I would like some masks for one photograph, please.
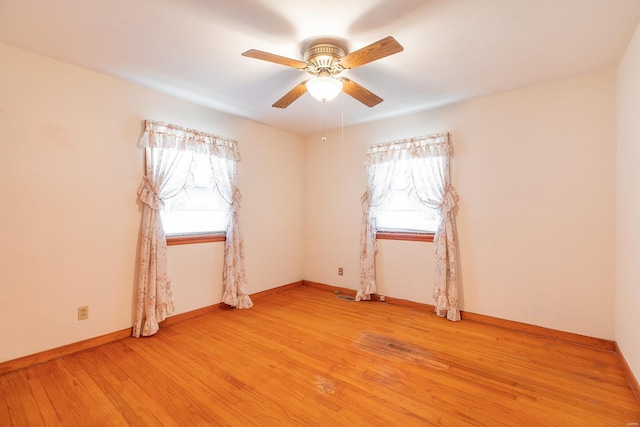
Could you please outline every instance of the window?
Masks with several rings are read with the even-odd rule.
[[[411,159],[397,161],[394,165],[387,165],[393,168],[389,191],[385,199],[377,210],[376,217],[376,228],[379,234],[395,233],[399,235],[406,234],[433,234],[437,229],[439,221],[439,210],[425,206],[417,196],[412,182],[411,169]],[[385,238],[392,238],[392,235]]]
[[[376,175],[385,181],[388,189],[381,202],[375,209],[376,239],[422,241],[432,241],[439,224],[440,216],[439,210],[424,204],[418,195],[414,180],[419,179],[422,174],[417,174],[426,164],[431,167],[430,163],[439,161],[438,158],[416,159],[408,157],[376,165],[377,171]],[[432,187],[428,176],[421,184],[421,188]],[[430,198],[433,188],[421,194]],[[414,164],[421,161],[422,165]]]
[[[427,240],[415,236],[429,236],[429,240],[437,239],[434,245],[435,260],[434,289],[433,297],[436,302],[436,313],[453,321],[459,320],[458,297],[455,254],[456,250],[455,223],[453,212],[458,200],[458,194],[450,182],[450,162],[452,151],[448,132],[369,146],[366,154],[367,190],[362,197],[364,213],[361,231],[360,276],[360,285],[356,295],[356,301],[367,300],[377,293],[376,276],[376,239],[405,235],[397,240]],[[378,231],[385,228],[399,233],[386,233],[389,237]],[[435,231],[434,220],[437,225],[437,233],[425,233]],[[426,209],[420,208],[419,204],[423,204]]]
[[[173,312],[173,306],[168,267],[167,245],[177,243],[167,239],[160,215],[175,210],[188,211],[202,217],[203,206],[196,195],[192,200],[191,195],[201,193],[202,188],[216,190],[228,205],[228,219],[224,236],[218,233],[216,240],[225,240],[222,287],[223,287],[222,303],[242,309],[251,308],[253,304],[249,296],[243,257],[243,239],[239,224],[238,213],[241,195],[237,185],[237,167],[240,160],[240,154],[235,140],[162,122],[146,120],[145,129],[137,145],[145,150],[145,174],[138,189],[138,199],[142,206],[142,216],[140,238],[139,268],[136,317],[133,330],[133,337],[153,335],[157,332],[160,322]],[[178,243],[190,243],[206,241],[199,235],[195,239],[188,234]],[[180,233],[195,220],[178,220]],[[213,229],[223,229],[222,225],[213,225]],[[190,208],[184,209],[188,201]],[[213,212],[217,209],[214,202]],[[203,228],[211,228],[209,224]]]
[[[173,203],[175,207],[167,209],[163,209],[160,213],[164,230],[169,244],[188,243],[198,241],[207,241],[220,240],[226,231],[229,219],[229,210],[230,206],[222,197],[218,189],[213,182],[212,169],[209,156],[205,154],[193,154],[191,173],[190,177],[193,181],[193,187],[188,191],[182,192],[177,197],[182,199]],[[218,238],[210,237],[217,234]]]

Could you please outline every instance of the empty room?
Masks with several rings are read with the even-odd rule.
[[[5,0],[0,2],[0,224],[0,426],[640,426],[640,165],[640,28],[640,0],[364,0],[360,1],[224,0]]]

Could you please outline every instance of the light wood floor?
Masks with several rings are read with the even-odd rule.
[[[168,326],[153,337],[141,339],[130,338],[0,376],[0,426],[103,426],[122,425],[203,426],[216,425],[263,426],[419,426],[438,425],[461,426],[631,426],[640,421],[640,406],[635,401],[614,353],[465,320],[455,324],[422,310],[382,303],[346,301],[325,290],[303,286],[260,298],[251,310],[220,310]]]

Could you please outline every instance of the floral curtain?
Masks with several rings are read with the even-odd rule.
[[[361,281],[356,300],[369,300],[372,294],[377,292],[375,281],[376,228],[375,224],[376,210],[384,201],[389,192],[393,176],[399,164],[409,165],[410,180],[413,192],[420,203],[432,209],[438,209],[440,221],[434,238],[435,256],[435,273],[433,295],[436,305],[436,313],[453,321],[461,320],[458,305],[458,292],[456,262],[456,250],[457,242],[453,210],[458,200],[458,194],[450,182],[450,160],[453,155],[448,133],[434,135],[370,146],[368,149],[366,162],[368,182],[368,189],[362,197],[363,209],[363,224],[361,234]]]
[[[136,317],[133,329],[133,337],[154,335],[159,328],[158,324],[173,312],[171,282],[167,272],[167,256],[166,237],[161,223],[160,210],[179,207],[184,201],[193,185],[193,154],[208,154],[210,161],[212,182],[230,206],[230,219],[227,231],[223,278],[223,302],[239,308],[250,308],[252,303],[248,295],[242,248],[243,240],[239,229],[238,214],[240,195],[236,182],[237,165],[240,160],[236,141],[221,137],[160,122],[146,121],[145,129],[138,146],[145,149],[146,172],[138,191],[138,197],[143,205],[142,221],[140,232],[140,266],[136,304]]]
[[[244,264],[243,247],[243,239],[239,225],[239,209],[241,198],[241,194],[237,187],[237,167],[238,163],[235,159],[222,156],[210,156],[211,169],[216,171],[215,181],[219,192],[223,198],[230,206],[230,216],[226,234],[223,274],[223,293],[222,302],[230,306],[245,309],[251,308],[253,304],[248,294],[248,290]]]
[[[356,301],[365,300],[371,300],[371,295],[377,293],[375,273],[375,258],[377,251],[376,229],[375,222],[376,210],[383,202],[389,193],[395,169],[396,162],[371,161],[367,161],[368,190],[363,195],[361,199],[363,207],[363,216],[361,234],[360,277],[360,286],[356,296]]]

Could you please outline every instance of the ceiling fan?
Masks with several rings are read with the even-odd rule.
[[[307,91],[315,98],[324,102],[331,100],[342,91],[369,107],[373,107],[384,100],[347,77],[335,77],[343,71],[355,68],[390,55],[403,51],[404,49],[393,37],[389,36],[376,42],[345,55],[343,49],[332,43],[319,42],[310,46],[304,53],[304,61],[297,60],[258,50],[252,49],[242,53],[243,56],[271,62],[305,71],[315,77],[300,83],[271,106],[278,108],[286,108]]]

